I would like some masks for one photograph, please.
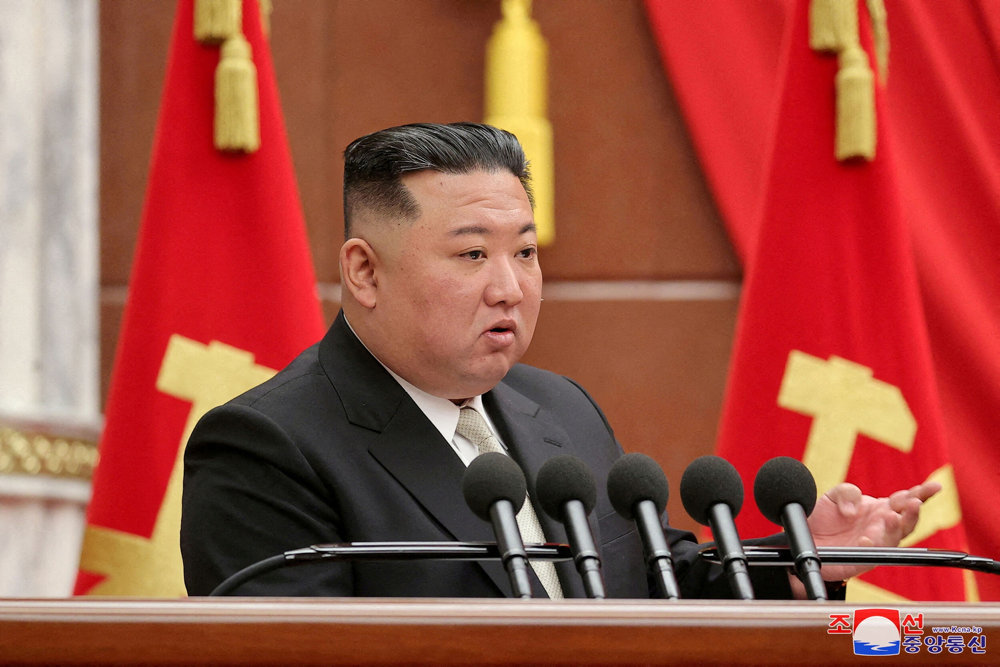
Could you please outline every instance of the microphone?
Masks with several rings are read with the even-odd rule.
[[[743,499],[743,486],[739,474],[729,462],[717,456],[706,455],[695,459],[683,473],[680,486],[682,502],[689,515],[700,524],[710,526],[722,557],[722,564],[735,597],[739,599],[752,600],[754,595],[748,570],[747,559],[735,525],[734,518],[741,508]]]
[[[789,540],[789,547],[794,559],[796,573],[804,585],[809,599],[827,600],[826,587],[821,574],[821,562],[807,520],[815,505],[817,497],[817,489],[813,476],[805,465],[792,457],[782,456],[767,461],[757,473],[754,484],[754,496],[761,513],[769,520],[784,527]]]
[[[592,474],[582,460],[570,455],[560,455],[547,460],[539,470],[536,484],[539,503],[547,514],[565,525],[575,565],[582,578],[586,593],[589,598],[604,599],[605,595],[599,556],[587,518],[596,503],[596,485]]]
[[[526,495],[526,483],[524,475],[517,463],[504,454],[497,452],[488,452],[477,456],[469,465],[462,479],[462,491],[468,506],[481,519],[491,522],[501,555],[501,560],[509,576],[514,597],[531,598],[531,586],[528,572],[527,555],[516,519],[516,515],[523,505]]]
[[[641,453],[629,453],[618,459],[610,469],[607,481],[608,496],[617,513],[626,519],[635,521],[640,532],[648,569],[655,573],[660,592],[666,599],[678,599],[680,595],[673,569],[671,555],[659,517],[665,510],[669,494],[669,486],[662,468],[650,457]]]

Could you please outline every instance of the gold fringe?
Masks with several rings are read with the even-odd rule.
[[[99,457],[97,444],[94,440],[65,435],[57,435],[36,430],[26,430],[16,425],[0,422],[0,476],[7,474],[24,475],[37,475],[90,481]]]
[[[839,57],[840,68],[836,76],[836,127],[835,154],[837,161],[860,157],[870,161],[874,159],[876,140],[874,86],[874,75],[870,67],[867,54],[858,44],[844,48]]]
[[[221,58],[216,71],[215,88],[215,113],[214,142],[217,149],[227,151],[255,152],[260,147],[259,105],[256,67],[252,60],[250,43],[239,33],[226,40],[221,49]]]
[[[199,42],[209,44],[217,44],[223,42],[234,35],[242,31],[242,0],[195,0],[194,11],[194,36]]]
[[[539,245],[550,245],[555,239],[554,212],[554,166],[552,129],[547,114],[547,45],[536,22],[530,16],[531,0],[502,0],[502,19],[497,23],[487,45],[485,75],[485,122],[512,132],[519,138],[530,164],[535,207],[534,213]]]

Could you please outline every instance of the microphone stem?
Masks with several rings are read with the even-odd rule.
[[[496,535],[497,543],[502,558],[502,562],[508,574],[511,583],[513,595],[523,599],[531,598],[531,585],[528,573],[527,556],[516,521],[516,514],[510,501],[505,499],[500,499],[490,507],[490,514]]]
[[[665,599],[679,599],[680,595],[672,565],[671,554],[661,526],[655,504],[651,501],[646,501],[635,504],[635,519],[639,526],[646,552],[648,566],[655,576],[661,593]]]
[[[795,568],[799,579],[803,582],[808,598],[812,600],[823,601],[827,600],[826,585],[822,577],[820,570],[820,561],[816,559],[806,558],[797,560]]]
[[[605,594],[603,581],[600,570],[600,563],[599,556],[590,531],[585,508],[582,502],[578,500],[570,500],[563,506],[566,529],[570,544],[574,553],[574,561],[578,571],[581,576],[587,597],[594,599],[605,599]]]
[[[782,509],[782,523],[789,540],[790,549],[794,557],[796,574],[803,583],[808,599],[823,601],[827,600],[826,586],[821,574],[821,564],[812,535],[807,522],[805,512],[802,506],[796,503],[790,503]]]
[[[737,599],[754,600],[754,595],[748,569],[746,557],[736,530],[732,513],[728,505],[724,503],[716,503],[710,508],[709,521],[714,537],[719,547],[723,566],[728,578],[732,592]]]

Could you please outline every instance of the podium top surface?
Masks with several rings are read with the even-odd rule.
[[[38,600],[0,599],[0,660],[3,664],[300,665],[477,665],[800,664],[854,664],[853,620],[857,611],[873,608],[854,604],[799,601],[746,601],[373,599],[191,598],[172,600],[76,598]],[[996,664],[1000,631],[1000,604],[909,603],[883,608],[897,613],[909,635],[896,659],[907,664]],[[882,658],[878,664],[893,664],[892,659]]]

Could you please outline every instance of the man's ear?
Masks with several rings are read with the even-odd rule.
[[[359,238],[350,238],[342,247],[340,253],[340,265],[342,280],[342,288],[347,289],[356,301],[365,308],[371,309],[375,307],[378,284],[376,274],[378,258],[374,250],[367,241]]]

